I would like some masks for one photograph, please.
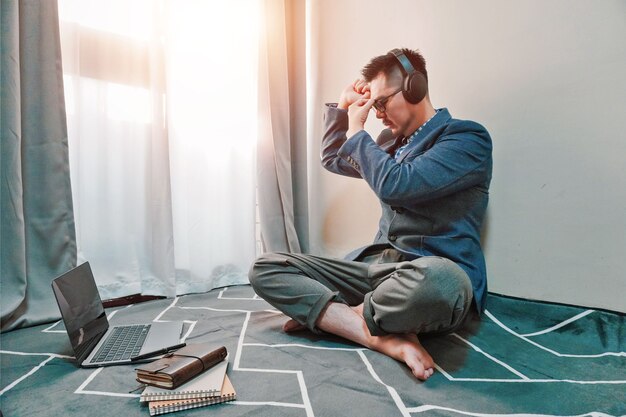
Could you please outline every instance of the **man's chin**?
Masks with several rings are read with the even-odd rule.
[[[393,135],[397,137],[398,136],[402,133],[400,127],[394,123],[388,120],[383,121],[383,123],[386,129],[390,130]]]

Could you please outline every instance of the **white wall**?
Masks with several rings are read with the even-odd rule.
[[[483,241],[487,257],[490,291],[523,297],[626,311],[626,1],[541,0],[506,2],[495,0],[454,1],[376,0],[311,0],[309,6],[311,72],[309,107],[309,119],[317,122],[309,126],[310,154],[318,156],[322,102],[336,101],[342,88],[357,77],[362,66],[372,57],[395,47],[419,48],[425,56],[429,72],[431,100],[436,107],[448,107],[454,117],[475,120],[485,125],[494,140],[494,169],[490,203]],[[320,177],[310,187],[312,249],[316,252],[340,256],[355,247],[372,241],[380,212],[376,198],[364,182],[323,172],[316,157],[309,162],[310,178]],[[382,126],[374,120],[366,126],[375,135]]]

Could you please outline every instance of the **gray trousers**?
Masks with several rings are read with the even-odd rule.
[[[250,282],[256,293],[274,307],[316,333],[321,331],[315,327],[319,316],[329,302],[339,302],[352,306],[364,304],[363,314],[371,335],[383,335],[391,333],[443,333],[452,331],[461,325],[471,309],[473,295],[471,283],[466,273],[452,261],[439,257],[424,257],[409,261],[403,261],[403,256],[392,247],[369,254],[365,253],[358,261],[351,261],[300,254],[270,253],[258,258],[252,266],[249,273]]]

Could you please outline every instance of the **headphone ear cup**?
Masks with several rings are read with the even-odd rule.
[[[417,71],[416,71],[405,78],[403,94],[405,98],[409,103],[416,104],[423,100],[426,95],[428,91],[428,87],[427,82],[423,74]]]

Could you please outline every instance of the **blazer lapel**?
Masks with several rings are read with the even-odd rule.
[[[425,152],[433,146],[437,136],[432,135],[432,133],[445,124],[451,119],[451,115],[446,108],[441,108],[437,113],[422,129],[417,135],[417,136],[406,148],[399,157],[398,162],[401,162],[410,155],[414,157]]]

